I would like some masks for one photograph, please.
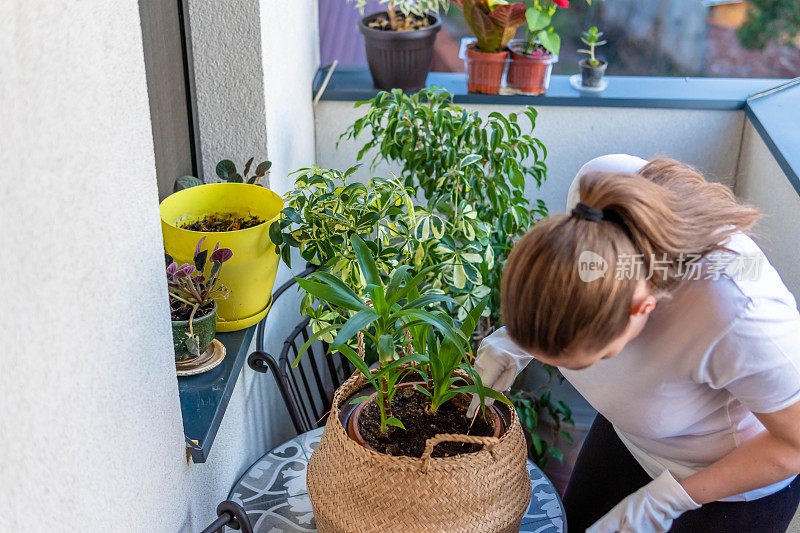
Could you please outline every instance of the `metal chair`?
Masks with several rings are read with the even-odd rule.
[[[220,503],[216,510],[218,517],[215,521],[202,531],[202,533],[216,533],[222,530],[223,526],[236,530],[240,530],[244,533],[253,533],[253,530],[244,510],[239,504],[230,500],[227,500]]]
[[[328,355],[329,344],[321,341],[313,342],[308,350],[301,358],[297,367],[291,367],[301,348],[312,335],[309,318],[305,317],[292,331],[286,339],[277,360],[267,352],[265,342],[265,320],[259,323],[256,335],[256,351],[248,355],[248,364],[253,370],[263,373],[271,370],[276,380],[281,395],[286,405],[296,431],[300,434],[324,425],[327,419],[334,391],[355,371],[349,361],[338,353]],[[297,281],[293,278],[277,289],[273,295],[273,308],[278,298]],[[305,277],[316,269],[309,265],[298,277]]]

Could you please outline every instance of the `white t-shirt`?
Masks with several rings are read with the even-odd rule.
[[[717,278],[683,281],[669,300],[660,302],[652,313],[643,331],[616,356],[579,371],[561,370],[566,379],[612,424],[623,443],[647,473],[654,478],[666,469],[681,479],[691,475],[725,456],[742,443],[765,429],[753,414],[774,412],[800,401],[800,319],[795,300],[757,245],[747,236],[738,233],[725,244],[738,255],[720,251],[702,261],[699,277]],[[779,483],[727,498],[722,501],[750,501],[776,492],[790,483],[793,477]],[[496,334],[497,347],[509,348],[504,328]],[[742,275],[755,261],[760,267]]]

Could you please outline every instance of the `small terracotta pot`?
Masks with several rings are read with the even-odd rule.
[[[498,94],[506,64],[509,54],[508,50],[492,53],[487,53],[480,51],[475,43],[468,45],[466,52],[467,59],[466,64],[468,91],[471,93]]]
[[[550,53],[541,56],[527,55],[511,49],[510,53],[511,59],[507,79],[508,86],[523,92],[539,95],[545,93],[549,84],[549,79],[553,61],[553,55]]]
[[[360,432],[358,423],[360,416],[368,401],[363,401],[355,406],[347,418],[346,429],[348,436],[353,440],[362,446],[373,451],[377,451],[365,441]],[[505,433],[505,425],[496,407],[493,405],[487,408],[487,413],[489,416],[494,432],[492,436],[499,438]],[[414,387],[417,385],[424,385],[424,382],[410,382],[406,383],[401,383],[397,388],[403,388]],[[371,399],[377,397],[378,393],[375,392],[370,395]]]

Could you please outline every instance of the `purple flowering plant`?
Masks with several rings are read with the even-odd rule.
[[[166,272],[171,303],[171,310],[179,312],[189,312],[190,333],[192,330],[192,322],[197,311],[209,305],[217,298],[227,298],[228,290],[218,281],[222,265],[232,257],[233,253],[229,248],[220,248],[218,242],[209,256],[209,250],[201,249],[206,236],[199,240],[196,246],[193,258],[194,264],[186,263],[179,265],[166,253]],[[206,272],[210,263],[210,271]]]

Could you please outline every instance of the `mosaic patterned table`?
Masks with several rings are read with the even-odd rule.
[[[251,466],[233,487],[228,498],[242,505],[256,533],[303,532],[316,532],[311,505],[306,492],[306,469],[307,461],[320,439],[323,427],[298,436],[268,452]],[[556,489],[540,469],[529,460],[527,464],[532,484],[531,502],[521,523],[521,532],[550,533],[561,533],[567,530],[562,504]]]

